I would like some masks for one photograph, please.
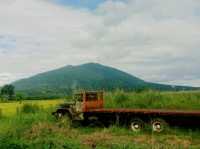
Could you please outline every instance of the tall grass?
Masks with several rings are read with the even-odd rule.
[[[4,117],[3,116],[2,109],[0,109],[0,118]]]
[[[41,108],[33,104],[25,105],[20,106],[17,114],[10,117],[2,117],[0,120],[0,149],[36,149],[34,148],[43,149],[142,149],[151,148],[155,149],[160,148],[165,149],[174,148],[172,149],[193,148],[200,148],[200,131],[198,130],[194,131],[186,129],[170,128],[167,132],[159,134],[155,134],[150,131],[146,130],[143,132],[135,134],[126,128],[115,126],[115,125],[108,128],[93,128],[81,126],[77,128],[69,127],[65,125],[61,126],[59,121],[56,120],[51,114],[56,108]],[[119,90],[112,93],[105,93],[106,105],[108,107],[153,108],[174,108],[176,107],[188,109],[200,109],[199,102],[200,92],[164,92],[146,91],[142,93],[129,93]]]
[[[0,109],[2,109],[2,112],[4,116],[12,116],[16,114],[16,112],[19,112],[20,111],[22,106],[26,104],[33,105],[38,105],[40,107],[45,108],[43,109],[58,105],[59,104],[64,102],[64,100],[57,99],[59,100],[28,100],[20,102],[16,101],[9,102],[5,102],[1,103],[0,101]]]
[[[26,113],[35,113],[41,110],[43,108],[39,106],[40,105],[27,103],[25,104],[21,107],[21,112]]]
[[[19,113],[11,118],[7,117],[2,120],[1,119],[0,128],[0,149],[35,149],[35,148],[42,149],[77,149],[84,149],[84,146],[80,146],[80,142],[75,139],[70,138],[72,137],[75,138],[74,134],[76,135],[77,134],[71,132],[72,131],[68,128],[64,128],[64,126],[60,127],[56,120],[52,115],[51,117],[51,111],[52,113],[53,109],[41,109],[37,111],[32,112],[32,106],[30,112],[22,112],[20,109],[20,113]],[[67,137],[69,136],[69,132],[71,137]]]
[[[96,128],[80,127],[76,128],[64,126],[60,126],[60,123],[50,114],[54,109],[43,109],[39,111],[34,113],[27,113],[21,112],[11,118],[10,117],[6,117],[1,120],[0,127],[0,149],[8,149],[12,148],[19,149],[36,149],[34,148],[43,149],[132,149],[161,148],[165,149],[172,148],[176,149],[187,148],[198,148],[200,143],[200,132],[198,131],[195,132],[187,130],[172,129],[168,133],[160,134],[151,134],[151,132],[132,133],[132,132],[125,128],[121,128],[115,125],[108,128]]]
[[[128,93],[121,90],[118,90],[114,92],[109,92],[105,94],[105,106],[108,108],[135,108],[144,108],[151,109],[149,108],[162,109],[175,109],[194,110],[200,110],[200,92],[196,91],[192,92],[167,92],[151,91],[151,90],[139,93],[133,92],[128,92]]]

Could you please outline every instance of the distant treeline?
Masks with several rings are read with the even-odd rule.
[[[92,89],[86,89],[76,88],[78,89],[64,88],[46,89],[30,89],[21,91],[19,90],[15,90],[15,88],[13,85],[9,84],[4,86],[0,89],[0,100],[6,101],[11,100],[35,100],[48,99],[65,98],[70,97],[72,96],[74,92],[86,90],[94,90]],[[128,90],[120,89],[114,89],[110,90],[106,89],[94,89],[96,90],[100,90],[106,92],[114,92],[118,90],[129,92],[134,92],[138,93],[150,90],[148,87],[141,87],[133,90],[127,89]]]
[[[73,93],[78,91],[89,90],[99,90],[103,91],[107,93],[110,92],[115,93],[121,91],[119,92],[128,93],[141,93],[145,94],[150,91],[153,93],[165,92],[169,90],[161,89],[153,89],[146,86],[133,89],[119,89],[121,88],[113,89],[102,89],[96,88],[98,89],[86,88],[87,89],[81,88],[72,89],[70,88],[53,88],[55,89],[49,88],[32,89],[22,90],[15,90],[15,88],[13,85],[9,84],[10,85],[6,85],[1,88],[0,89],[0,101],[4,101],[15,100],[19,101],[22,100],[31,100],[52,99],[67,98],[72,97]],[[182,90],[172,90],[173,92],[180,91]]]
[[[102,89],[96,88],[98,89],[89,88],[83,89],[85,88],[78,88],[74,89],[68,88],[63,88],[47,89],[35,90],[17,91],[17,93],[19,93],[24,96],[22,97],[25,99],[33,100],[48,99],[65,98],[72,97],[75,92],[84,91],[98,91],[111,92],[115,92],[121,90],[119,91],[128,92],[132,92],[139,93],[151,90],[153,91],[154,90],[147,87],[138,87],[140,88],[132,89],[118,89],[120,88],[114,89]],[[155,91],[157,90],[155,89],[154,89]]]

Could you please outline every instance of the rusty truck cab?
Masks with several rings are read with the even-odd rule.
[[[86,112],[91,109],[98,109],[103,108],[103,92],[101,91],[85,91],[75,94],[77,109],[79,109],[80,112]]]

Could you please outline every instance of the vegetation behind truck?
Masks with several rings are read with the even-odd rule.
[[[74,101],[63,104],[53,113],[57,118],[66,117],[73,121],[78,120],[88,124],[92,124],[96,123],[105,125],[116,124],[129,126],[131,130],[136,132],[141,130],[147,125],[151,126],[152,131],[159,132],[163,131],[168,124],[183,125],[187,125],[194,126],[192,125],[200,126],[200,111],[185,111],[177,110],[179,111],[174,110],[152,109],[139,109],[117,108],[104,108],[104,99],[103,92],[91,91],[84,91],[74,95]]]

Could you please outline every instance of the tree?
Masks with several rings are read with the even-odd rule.
[[[8,100],[12,100],[14,96],[15,92],[14,86],[10,84],[8,85],[6,85],[1,88],[1,96],[8,99]]]

